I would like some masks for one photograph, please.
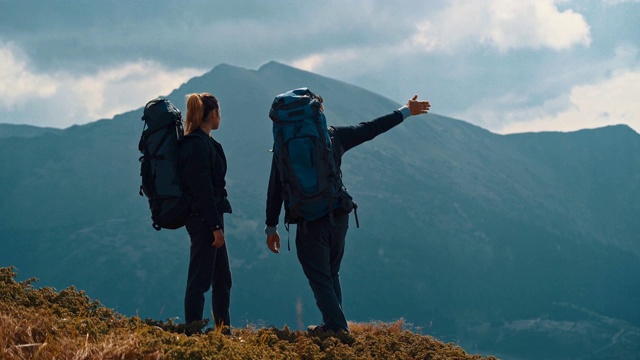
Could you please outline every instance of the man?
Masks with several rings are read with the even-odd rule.
[[[298,258],[307,277],[323,319],[323,323],[318,326],[310,326],[308,331],[343,331],[350,332],[342,307],[342,296],[339,275],[340,264],[343,258],[349,211],[353,208],[353,204],[349,206],[341,207],[315,220],[302,222],[297,226],[295,242]],[[333,126],[328,128],[333,149],[334,159],[337,169],[337,174],[341,174],[340,167],[342,155],[354,147],[372,139],[401,123],[409,116],[429,113],[430,105],[429,101],[420,101],[416,94],[406,105],[391,113],[368,122],[363,122],[354,126]],[[272,252],[279,253],[280,241],[277,226],[283,202],[281,173],[274,154],[267,197],[266,216],[266,225],[267,245]],[[290,219],[289,210],[285,204],[285,219]],[[344,201],[351,202],[351,198],[345,191]],[[324,110],[321,104],[320,111]],[[322,104],[322,98],[318,98]]]

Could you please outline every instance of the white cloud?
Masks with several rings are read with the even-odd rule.
[[[337,62],[347,62],[346,57],[341,57],[339,52],[335,52],[331,53],[317,53],[305,56],[301,58],[293,60],[291,63],[291,66],[304,70],[309,71],[316,71],[324,66],[329,63],[334,64]],[[346,56],[350,58],[353,56]]]
[[[24,104],[28,101],[35,98],[46,98],[54,94],[57,89],[56,83],[52,77],[35,73],[29,69],[29,62],[21,51],[11,43],[6,44],[0,43],[0,109],[11,109]]]
[[[103,118],[109,118],[115,115],[142,106],[153,97],[167,94],[192,77],[202,74],[205,70],[192,68],[169,69],[157,62],[140,60],[102,69],[96,73],[77,76],[73,73],[59,72],[52,74],[42,74],[30,68],[30,63],[21,50],[11,44],[0,44],[0,114],[5,113],[14,116],[19,113],[21,118],[2,120],[13,123],[28,123],[43,126],[63,127],[90,122]]]
[[[376,50],[367,47],[365,48],[355,48],[339,49],[322,53],[316,53],[293,60],[289,65],[304,70],[314,72],[321,72],[323,68],[330,67],[335,68],[339,68],[342,73],[349,73],[353,75],[357,73],[365,73],[372,70],[372,66],[376,63],[381,64],[385,63],[386,58],[383,56],[372,56],[371,52]],[[363,62],[366,62],[367,66],[362,66]]]
[[[383,68],[397,63],[398,57],[414,57],[424,55],[426,51],[460,55],[460,50],[476,51],[478,46],[486,46],[503,52],[513,49],[525,48],[563,50],[578,45],[589,46],[591,42],[590,28],[583,16],[571,10],[560,10],[557,5],[561,0],[496,0],[478,1],[452,0],[443,10],[434,10],[429,6],[414,6],[411,14],[404,14],[410,19],[419,17],[423,21],[416,21],[414,26],[400,27],[403,31],[414,31],[414,35],[404,38],[404,32],[378,39],[375,43],[349,44],[333,48],[329,47],[317,52],[305,54],[288,62],[293,66],[306,70],[341,77],[352,78],[373,73]],[[398,20],[395,16],[378,20],[389,27]],[[394,34],[396,29],[387,32],[387,34]]]
[[[439,51],[450,52],[471,45],[482,44],[497,48],[501,51],[523,48],[563,50],[576,45],[589,46],[591,42],[590,29],[583,16],[571,10],[559,11],[555,0],[523,0],[519,1],[505,0],[476,1],[452,0],[450,6],[432,19],[418,23],[412,42],[427,51]]]
[[[540,107],[513,112],[507,115],[509,124],[501,128],[499,133],[517,133],[543,130],[548,131],[572,131],[580,129],[601,127],[607,125],[626,124],[640,132],[640,103],[637,98],[640,93],[640,70],[625,70],[616,72],[609,78],[598,83],[576,86],[566,95],[548,101]],[[555,112],[559,103],[564,103],[564,107],[561,111]]]
[[[109,117],[141,106],[153,97],[167,94],[189,79],[205,71],[192,68],[169,70],[160,64],[152,61],[139,61],[124,64],[111,68],[101,70],[96,74],[87,75],[77,79],[69,77],[61,79],[65,84],[65,88],[83,102],[88,120],[92,120]]]

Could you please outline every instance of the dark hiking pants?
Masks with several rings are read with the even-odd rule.
[[[204,295],[211,287],[212,291],[212,310],[216,327],[223,325],[230,325],[229,307],[230,303],[230,292],[232,281],[226,244],[218,249],[210,245],[214,242],[212,231],[200,218],[192,217],[187,220],[186,226],[191,239],[190,258],[186,291],[185,296],[185,320],[187,324],[203,319],[205,299]]]
[[[338,331],[342,330],[349,331],[342,307],[342,295],[339,274],[340,267],[344,252],[346,234],[348,227],[348,214],[334,215],[334,224],[332,225],[328,216],[319,219],[305,224],[298,224],[296,232],[296,243],[297,255],[313,292],[318,307],[322,315],[323,321],[329,330]]]

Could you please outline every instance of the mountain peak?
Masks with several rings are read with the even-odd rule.
[[[301,70],[296,68],[289,65],[272,60],[262,65],[258,70],[258,72],[266,71],[279,70]]]
[[[620,136],[636,136],[639,134],[634,129],[629,126],[625,124],[617,124],[615,125],[610,125],[599,128],[593,130],[599,130],[607,133],[614,134]]]
[[[260,67],[258,71],[260,71],[264,69],[275,68],[280,67],[284,67],[288,66],[284,64],[276,61],[274,60],[272,60],[264,64]]]

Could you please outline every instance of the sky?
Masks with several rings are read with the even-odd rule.
[[[365,88],[403,104],[414,94],[431,102],[433,113],[460,119],[500,134],[545,131],[571,131],[624,123],[640,133],[640,0],[368,0],[289,1],[123,0],[84,1],[80,0],[0,0],[0,122],[61,128],[87,123],[139,108],[157,95],[166,95],[194,76],[198,76],[223,63],[254,70],[273,60]],[[202,89],[214,93],[216,89]]]

